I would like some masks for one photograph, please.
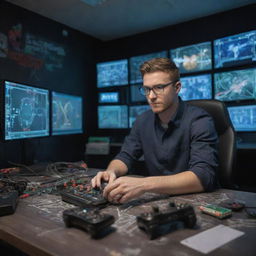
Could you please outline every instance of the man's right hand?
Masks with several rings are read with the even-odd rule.
[[[111,184],[117,177],[114,171],[110,171],[106,170],[107,171],[102,171],[98,172],[96,176],[91,180],[91,183],[93,188],[98,187],[100,188],[101,186],[102,181],[108,182],[108,184]]]

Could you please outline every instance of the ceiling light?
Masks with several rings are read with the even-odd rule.
[[[96,6],[101,4],[107,0],[79,0],[82,2],[88,5],[92,6]]]

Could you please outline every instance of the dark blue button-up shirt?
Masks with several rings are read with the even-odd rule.
[[[167,129],[162,128],[158,115],[149,110],[145,112],[137,118],[133,126],[129,135],[127,136],[120,152],[115,158],[124,162],[130,171],[133,161],[138,159],[143,155],[150,176],[169,175],[178,173],[189,170],[195,173],[200,180],[205,190],[210,191],[214,189],[216,185],[216,169],[218,164],[217,155],[217,142],[218,140],[213,121],[207,112],[200,108],[188,104],[180,99],[178,110],[175,115],[169,123]]]

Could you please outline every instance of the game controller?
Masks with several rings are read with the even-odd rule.
[[[99,212],[98,210],[85,209],[77,208],[72,208],[74,209],[69,209],[64,211],[63,214],[63,219],[65,223],[66,227],[73,227],[81,229],[85,231],[90,234],[92,238],[97,238],[102,236],[103,235],[107,234],[107,232],[106,232],[114,222],[115,220],[113,215],[100,213]]]
[[[0,216],[3,216],[7,215],[12,214],[15,212],[18,201],[18,191],[14,190],[10,190],[12,191],[8,191],[0,193]]]
[[[137,224],[139,228],[146,232],[146,233],[151,240],[161,235],[169,233],[172,229],[177,229],[178,225],[183,223],[185,227],[192,228],[196,223],[196,216],[193,207],[189,205],[185,204],[177,206],[171,202],[167,210],[160,211],[157,206],[152,206],[152,211],[147,213],[143,213],[139,216],[137,216]]]

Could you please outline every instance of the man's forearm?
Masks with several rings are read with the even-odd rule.
[[[116,160],[112,160],[109,164],[106,170],[107,171],[113,171],[116,175],[117,177],[125,175],[128,171],[128,169],[126,165],[127,164],[124,164],[121,160],[115,159]]]
[[[190,171],[186,171],[178,174],[166,176],[162,176],[146,177],[144,181],[144,185],[145,191],[158,193],[173,194],[181,194],[190,193],[201,192],[204,190],[202,185],[199,179],[194,173]]]

